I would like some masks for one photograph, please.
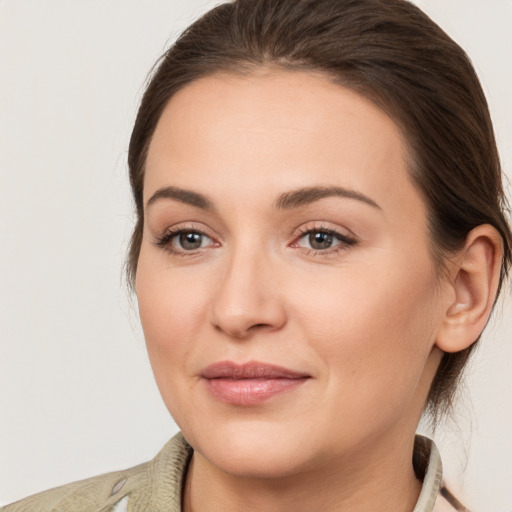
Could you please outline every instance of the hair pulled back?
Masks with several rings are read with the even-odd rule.
[[[463,245],[469,231],[481,224],[492,224],[502,236],[504,250],[500,286],[510,267],[512,236],[505,216],[506,204],[501,179],[501,168],[487,102],[475,72],[466,54],[450,37],[418,8],[406,0],[235,0],[212,9],[188,28],[160,59],[143,96],[130,141],[128,160],[131,184],[136,211],[136,222],[130,245],[127,266],[128,280],[133,287],[136,274],[144,221],[143,196],[145,162],[151,139],[163,110],[173,94],[197,79],[220,72],[247,73],[264,66],[323,73],[334,82],[366,96],[389,115],[401,129],[408,146],[410,172],[427,205],[433,258],[441,270],[448,256]],[[431,388],[426,407],[435,421],[442,412],[450,409],[459,378],[475,344],[457,353],[445,353]]]

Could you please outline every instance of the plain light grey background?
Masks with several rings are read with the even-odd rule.
[[[0,0],[0,505],[41,490],[111,470],[125,468],[150,459],[176,430],[161,400],[150,369],[137,316],[136,299],[130,299],[122,278],[124,255],[132,224],[131,205],[125,160],[130,131],[147,72],[168,43],[198,15],[217,2],[201,0],[86,0]],[[492,323],[471,366],[456,420],[435,435],[443,455],[446,478],[474,512],[512,512],[512,301],[508,297],[499,305],[497,319]],[[487,92],[505,170],[512,174],[512,0],[416,0],[418,4],[469,52]],[[511,297],[510,284],[504,294]]]

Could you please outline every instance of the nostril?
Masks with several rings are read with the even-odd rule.
[[[221,332],[233,338],[244,339],[253,334],[270,332],[280,329],[286,322],[286,316],[284,304],[273,295],[264,293],[254,287],[250,293],[244,288],[238,288],[232,280],[230,285],[223,286],[220,294],[212,304],[209,319],[216,332]]]
[[[267,323],[256,323],[248,328],[247,331],[248,334],[258,332],[272,331],[275,330],[275,326],[271,324]]]
[[[273,331],[273,325],[266,323],[257,323],[250,325],[229,325],[215,324],[214,327],[217,332],[223,332],[227,334],[232,337],[239,339],[244,339],[249,337],[253,334],[257,332],[261,332],[266,330]]]

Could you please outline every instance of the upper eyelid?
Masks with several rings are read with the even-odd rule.
[[[308,233],[312,231],[324,231],[339,235],[343,237],[352,238],[359,238],[353,231],[346,227],[337,225],[333,226],[331,222],[323,221],[317,220],[319,221],[310,221],[302,224],[296,227],[293,231],[295,237],[301,236]]]
[[[199,226],[194,223],[190,222],[183,223],[178,223],[174,225],[166,227],[161,233],[158,237],[169,235],[178,234],[182,232],[194,232],[199,233],[213,239],[218,239],[219,237],[209,228],[203,224],[198,222]]]
[[[343,244],[353,245],[357,243],[357,239],[351,235],[345,235],[336,231],[328,229],[311,229],[301,233],[298,237],[297,235],[291,245],[293,246],[297,246],[298,242],[302,239],[310,234],[315,232],[322,233],[327,233],[334,238],[337,238],[340,243]]]

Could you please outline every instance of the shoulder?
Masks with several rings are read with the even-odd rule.
[[[51,511],[68,511],[72,510],[78,512],[107,510],[111,508],[125,496],[132,492],[145,483],[147,479],[147,471],[149,462],[123,471],[119,471],[97,476],[65,485],[36,494],[0,509],[3,512],[25,512],[38,510],[42,512]]]
[[[1,508],[0,512],[107,512],[125,512],[130,501],[130,511],[157,510],[179,511],[179,506],[181,499],[181,484],[191,450],[181,434],[177,434],[170,440],[153,460],[125,470],[108,473],[72,483],[36,494]]]

